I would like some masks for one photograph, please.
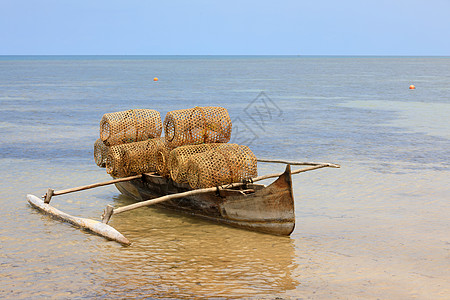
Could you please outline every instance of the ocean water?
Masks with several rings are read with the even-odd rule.
[[[449,299],[450,289],[450,57],[352,57],[126,56],[1,56],[0,61],[0,205],[0,298],[19,299],[112,298],[319,299]],[[134,243],[126,248],[51,218],[31,208],[26,201],[27,192],[41,197],[50,186],[56,190],[107,180],[109,176],[93,162],[93,145],[99,134],[99,121],[104,113],[135,108],[151,108],[160,111],[163,118],[171,110],[209,105],[227,107],[233,122],[232,141],[250,146],[257,157],[340,163],[341,169],[321,169],[293,176],[297,227],[290,237],[277,237],[233,228],[150,207],[114,216],[110,223]],[[133,202],[110,186],[52,198],[53,206],[73,215],[98,219],[107,204],[119,206]],[[260,175],[281,171],[285,166],[260,163],[257,168]]]

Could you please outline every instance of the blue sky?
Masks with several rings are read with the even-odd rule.
[[[254,1],[211,1],[189,0],[184,1],[104,0],[0,0],[0,55],[194,55],[446,55],[450,55],[450,0],[366,0]]]

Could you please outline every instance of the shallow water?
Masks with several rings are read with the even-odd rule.
[[[350,57],[0,57],[0,171],[2,182],[0,193],[0,298],[218,298],[329,298],[446,299],[450,293],[449,233],[450,197],[450,123],[447,118],[450,108],[450,58]],[[233,121],[233,141],[249,145],[258,157],[341,163],[342,169],[321,169],[294,176],[296,227],[291,237],[278,237],[241,230],[154,208],[145,208],[114,216],[110,224],[128,237],[134,244],[124,247],[40,214],[27,204],[25,194],[30,193],[41,196],[49,186],[56,190],[110,179],[93,161],[92,146],[98,135],[98,125],[103,113],[134,108],[151,108],[159,110],[163,117],[167,111],[195,106],[220,105],[228,109]],[[54,206],[74,215],[97,219],[107,204],[119,206],[133,202],[112,187],[102,188],[56,197],[51,201]],[[283,165],[259,164],[259,175],[282,171]],[[409,84],[414,84],[417,90],[408,90]]]

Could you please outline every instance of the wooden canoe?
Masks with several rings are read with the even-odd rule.
[[[155,204],[160,207],[183,212],[191,215],[245,229],[277,235],[290,235],[294,229],[295,225],[294,201],[290,165],[288,165],[284,173],[269,185],[249,183],[242,187],[229,189],[219,189],[215,192],[171,200]],[[123,194],[131,197],[138,201],[146,200],[171,194],[185,192],[192,189],[186,184],[180,184],[162,176],[150,174],[143,174],[142,178],[129,181],[114,183],[119,191]]]

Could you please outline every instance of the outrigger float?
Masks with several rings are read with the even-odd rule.
[[[249,180],[214,187],[199,189],[193,189],[187,184],[177,183],[166,177],[161,176],[156,173],[148,173],[127,177],[115,179],[105,182],[58,191],[49,188],[42,200],[34,195],[28,194],[27,199],[30,204],[41,211],[61,220],[75,225],[83,229],[125,245],[132,244],[127,238],[111,226],[107,224],[113,215],[146,206],[155,205],[165,208],[182,212],[205,219],[245,229],[276,235],[289,236],[295,228],[295,219],[294,200],[292,184],[292,175],[326,167],[339,168],[339,165],[330,163],[294,162],[279,160],[258,159],[258,162],[269,163],[282,163],[287,165],[283,173],[266,175],[253,178]],[[134,198],[137,202],[127,206],[116,208],[110,205],[105,208],[101,221],[75,217],[65,213],[49,205],[51,197],[111,184],[115,184],[118,190],[123,194]],[[267,186],[256,182],[272,178],[278,178]],[[292,171],[290,165],[302,165],[307,167]]]

